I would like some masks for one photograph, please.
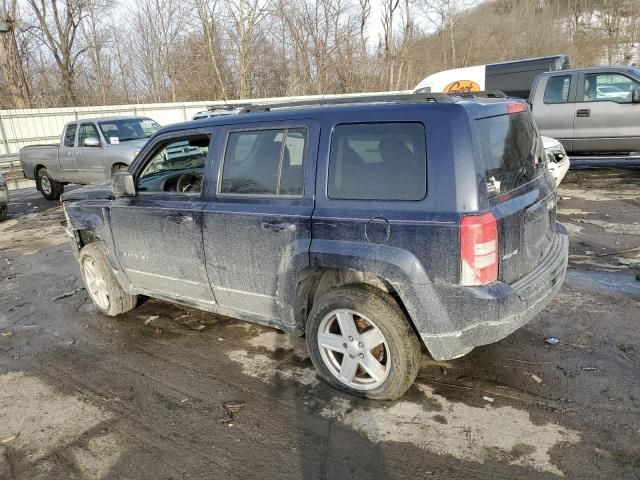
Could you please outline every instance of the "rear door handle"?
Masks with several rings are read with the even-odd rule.
[[[262,222],[261,226],[263,229],[275,232],[281,232],[286,230],[290,231],[294,231],[297,227],[293,224],[286,223],[280,222]]]
[[[169,214],[166,218],[170,221],[177,224],[180,224],[188,222],[193,222],[193,218],[191,215],[178,213],[173,213],[175,214]]]
[[[589,117],[590,115],[590,109],[578,109],[576,113],[576,116],[579,117]]]

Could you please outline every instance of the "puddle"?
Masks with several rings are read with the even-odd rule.
[[[587,215],[594,214],[597,212],[591,211],[586,211],[581,209],[573,208],[562,208],[562,207],[557,210],[558,214],[565,215]]]
[[[327,403],[320,413],[324,418],[333,418],[365,436],[373,442],[408,442],[426,451],[441,455],[451,455],[461,460],[479,462],[492,461],[530,468],[559,475],[564,473],[551,461],[550,453],[555,447],[577,443],[580,439],[579,433],[556,424],[533,424],[527,411],[508,406],[503,407],[491,405],[477,407],[451,401],[437,394],[427,385],[415,384],[424,396],[424,402],[408,401],[398,401],[392,404],[380,403],[377,409],[375,403],[367,402],[365,409],[358,400],[335,398]],[[240,364],[244,374],[270,384],[286,379],[314,388],[319,382],[314,369],[292,366],[264,354],[238,350],[228,354],[231,360]],[[265,331],[252,339],[251,345],[261,348],[270,348],[274,352],[285,347],[283,336],[273,331]],[[297,341],[293,339],[288,349],[292,352],[298,349]],[[438,408],[424,408],[436,404]]]
[[[300,337],[296,337],[277,331],[269,330],[260,333],[247,341],[252,347],[262,347],[272,351],[279,348],[290,350],[294,350],[295,354],[302,359],[309,357],[305,340]]]
[[[567,269],[566,282],[571,288],[585,290],[605,295],[620,296],[627,296],[640,301],[640,282],[635,279],[635,273],[618,273],[579,269]]]
[[[31,461],[36,461],[73,442],[84,433],[110,418],[108,413],[76,397],[59,393],[38,379],[25,375],[22,371],[0,375],[0,438],[16,437],[7,446],[21,452]]]
[[[240,364],[244,374],[261,380],[268,383],[275,383],[277,379],[283,379],[292,380],[298,383],[308,386],[313,386],[318,385],[319,381],[313,368],[291,367],[266,355],[260,354],[253,354],[243,350],[229,352],[228,356],[231,360]]]
[[[482,463],[488,460],[545,471],[559,475],[564,475],[550,460],[550,451],[557,446],[577,443],[580,439],[578,432],[553,424],[537,425],[532,423],[527,412],[509,406],[501,407],[488,406],[475,407],[453,402],[433,393],[432,389],[425,385],[415,385],[425,396],[425,401],[436,402],[442,407],[438,412],[426,410],[418,403],[399,400],[388,408],[353,408],[353,402],[343,399],[335,399],[320,413],[327,418],[335,418],[359,432],[374,442],[390,441],[409,442],[422,449],[440,455],[451,455],[462,460]]]
[[[567,222],[560,222],[567,230],[570,235],[574,235],[581,234],[583,231],[583,227]]]
[[[626,224],[615,223],[599,220],[594,220],[579,218],[571,218],[571,221],[580,223],[593,225],[603,229],[609,233],[615,234],[630,235],[640,235],[640,223]]]
[[[572,197],[584,200],[600,202],[614,200],[632,200],[637,199],[638,195],[637,191],[633,189],[629,189],[619,188],[614,190],[608,189],[600,189],[598,188],[588,189],[570,188],[566,186],[562,186],[560,189],[560,193],[561,197]]]

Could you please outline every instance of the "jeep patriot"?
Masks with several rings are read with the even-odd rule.
[[[322,379],[350,393],[376,399],[398,399],[416,379],[422,345],[434,359],[452,359],[507,336],[537,315],[561,288],[567,266],[568,242],[566,231],[556,223],[556,199],[540,137],[527,105],[516,99],[415,94],[248,107],[243,113],[168,126],[155,133],[126,172],[115,173],[112,186],[87,186],[63,195],[64,211],[87,291],[102,313],[117,316],[134,308],[140,294],[282,329],[292,335],[305,335],[311,359]]]

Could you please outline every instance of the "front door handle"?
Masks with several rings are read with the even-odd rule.
[[[576,113],[576,116],[579,117],[589,117],[590,115],[590,109],[578,109]]]

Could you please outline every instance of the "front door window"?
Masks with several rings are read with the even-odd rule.
[[[142,192],[163,192],[194,193],[198,194],[202,191],[203,175],[209,148],[210,140],[210,135],[197,135],[195,136],[167,142],[160,146],[143,169],[138,181],[138,190]]]

